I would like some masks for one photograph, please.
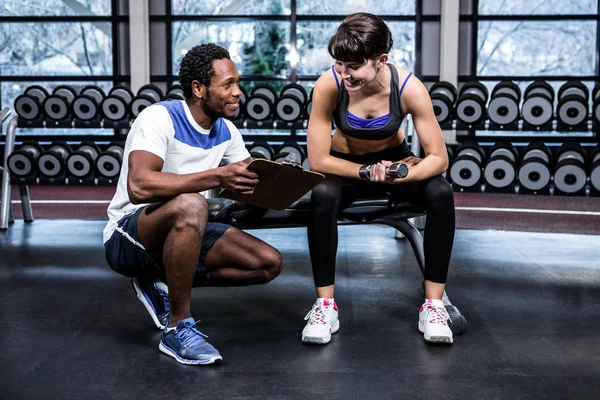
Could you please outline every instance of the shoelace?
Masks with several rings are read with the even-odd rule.
[[[447,325],[447,321],[453,322],[447,311],[445,307],[435,306],[431,306],[428,317],[429,318],[429,322],[434,323],[440,323],[444,325]]]
[[[177,330],[176,335],[177,338],[184,347],[190,347],[204,343],[208,337],[208,336],[197,330],[194,325],[192,326],[187,326],[179,330]]]
[[[308,313],[305,317],[304,320],[309,320],[310,325],[322,324],[326,324],[324,311],[320,305],[314,305],[312,309]]]

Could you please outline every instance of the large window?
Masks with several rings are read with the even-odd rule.
[[[549,79],[567,77],[579,77],[593,79],[598,72],[598,40],[598,0],[581,0],[574,2],[558,0],[540,0],[528,2],[517,0],[480,0],[475,2],[476,6],[477,41],[472,73],[476,78],[497,77],[528,77]]]
[[[391,62],[413,71],[416,65],[417,44],[416,39],[417,1],[395,0],[388,2],[369,0],[362,2],[342,2],[331,0],[311,0],[301,1],[281,0],[235,0],[198,2],[194,0],[173,0],[171,11],[167,10],[167,19],[172,21],[167,36],[171,38],[171,61],[166,80],[171,81],[177,74],[181,58],[190,47],[203,42],[214,42],[228,48],[244,79],[251,81],[262,80],[299,81],[309,86],[333,63],[327,51],[327,44],[335,29],[346,15],[364,10],[380,15],[385,19],[393,33],[394,47],[391,53]]]
[[[69,85],[77,91],[85,86],[96,85],[106,92],[115,84],[123,80],[118,76],[117,14],[117,0],[4,0],[0,5],[0,104],[2,108],[13,107],[15,98],[31,85],[41,85],[51,93],[54,87],[61,85]],[[26,133],[37,134],[61,134],[58,130],[45,131],[38,129]],[[94,134],[93,130],[87,130],[82,134]],[[63,133],[76,133],[65,129]],[[112,129],[103,133],[113,133]]]

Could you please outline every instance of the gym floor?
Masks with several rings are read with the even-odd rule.
[[[341,226],[335,298],[340,308],[341,329],[327,346],[302,345],[300,334],[314,298],[305,228],[250,231],[282,251],[285,268],[279,277],[265,286],[237,288],[200,288],[193,291],[193,311],[201,329],[225,357],[222,365],[195,368],[181,365],[158,351],[159,332],[134,294],[128,279],[111,271],[105,263],[101,239],[106,203],[83,219],[53,219],[49,204],[33,203],[35,222],[27,225],[18,219],[19,206],[15,207],[16,223],[1,234],[0,303],[4,324],[0,356],[0,389],[5,399],[190,398],[255,399],[436,399],[600,399],[600,236],[569,233],[537,233],[501,230],[513,219],[535,231],[543,221],[565,221],[563,225],[550,222],[549,227],[598,233],[600,222],[597,214],[588,215],[580,225],[576,221],[581,215],[530,214],[498,212],[485,214],[475,206],[497,206],[488,199],[512,201],[519,196],[457,194],[459,221],[449,279],[448,296],[467,318],[468,326],[451,347],[426,345],[417,329],[418,309],[422,301],[421,276],[408,241],[395,239],[392,228],[381,226]],[[591,198],[560,198],[562,209],[593,210],[600,202]],[[80,207],[62,204],[62,215],[77,216]],[[541,207],[558,197],[536,197],[530,202]],[[477,231],[466,225],[483,220]]]

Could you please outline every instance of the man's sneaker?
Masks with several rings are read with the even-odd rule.
[[[453,334],[448,324],[449,316],[445,308],[443,301],[435,299],[427,299],[420,309],[418,328],[420,332],[424,334],[425,341],[433,343],[453,343]]]
[[[167,324],[169,313],[169,309],[168,286],[159,281],[144,281],[137,278],[133,278],[132,283],[135,293],[148,311],[154,322],[159,329],[164,329]]]
[[[308,343],[321,344],[329,343],[331,339],[331,335],[339,330],[338,308],[335,302],[331,302],[327,299],[319,298],[314,304],[311,310],[304,319],[308,321],[302,332],[302,342]]]
[[[218,351],[204,339],[208,337],[196,329],[196,324],[192,318],[188,318],[179,322],[175,329],[168,331],[165,329],[163,336],[159,344],[160,351],[174,358],[180,363],[190,365],[200,365],[211,364],[222,361],[222,357]]]

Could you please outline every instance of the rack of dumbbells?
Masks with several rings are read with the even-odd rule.
[[[596,85],[590,94],[586,85],[576,80],[569,81],[562,85],[556,94],[552,86],[543,80],[538,80],[528,85],[522,96],[519,86],[510,81],[503,81],[497,84],[490,93],[482,83],[475,81],[466,82],[459,91],[449,82],[436,82],[429,90],[437,120],[442,129],[465,132],[457,135],[458,145],[448,147],[450,165],[446,177],[452,184],[455,191],[569,195],[582,196],[600,196],[600,149],[598,132],[600,125],[600,84]]]
[[[133,121],[143,109],[154,103],[166,100],[183,99],[183,91],[179,85],[173,85],[165,95],[160,88],[154,85],[144,85],[135,95],[126,87],[120,86],[114,87],[106,94],[98,86],[86,86],[78,92],[73,88],[63,85],[56,87],[51,94],[43,87],[35,85],[27,88],[24,93],[16,98],[14,108],[18,116],[17,128],[84,128],[107,129],[128,129]],[[90,136],[80,138],[73,135],[64,135],[60,137],[52,135],[44,135],[41,143],[37,140],[23,140],[16,150],[12,150],[8,156],[7,166],[13,183],[28,184],[115,185],[119,176],[123,154],[123,143],[124,135],[116,135],[110,141],[103,137],[98,139],[98,143],[88,140]]]

